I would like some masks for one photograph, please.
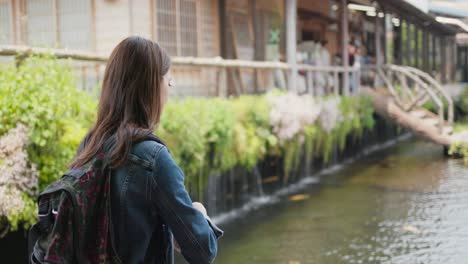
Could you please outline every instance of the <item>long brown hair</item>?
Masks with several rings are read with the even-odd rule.
[[[114,147],[110,155],[110,161],[111,167],[118,167],[124,163],[133,143],[152,133],[159,122],[162,112],[161,82],[163,77],[169,70],[171,62],[168,54],[153,41],[141,37],[133,36],[125,39],[116,46],[111,54],[106,67],[99,103],[96,123],[90,130],[85,139],[86,143],[82,150],[78,152],[70,167],[82,166],[94,157],[102,148],[109,138],[115,139]]]

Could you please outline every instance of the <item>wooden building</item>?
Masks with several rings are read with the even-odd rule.
[[[389,63],[414,66],[434,75],[443,82],[454,80],[455,60],[454,37],[457,29],[437,22],[434,17],[403,0],[251,0],[11,0],[0,0],[0,45],[45,47],[83,51],[106,56],[119,41],[128,35],[141,35],[157,41],[175,58],[221,58],[248,61],[258,61],[287,62],[288,66],[281,66],[281,70],[241,67],[234,68],[198,66],[180,63],[173,69],[177,79],[178,93],[182,95],[213,95],[258,92],[281,85],[285,81],[295,90],[298,70],[305,67],[297,64],[297,55],[302,43],[327,41],[326,48],[331,57],[330,66],[338,66],[343,68],[328,69],[326,74],[332,76],[336,85],[347,88],[350,82],[348,74],[350,65],[349,42],[358,45],[362,56],[369,58],[367,62],[377,65]],[[88,87],[98,84],[104,69],[104,62],[77,61],[76,66],[83,78],[83,86]],[[307,87],[313,86],[314,75],[303,75]]]

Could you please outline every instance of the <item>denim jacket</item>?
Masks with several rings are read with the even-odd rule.
[[[143,141],[133,145],[125,165],[114,170],[111,181],[111,223],[114,248],[122,263],[167,263],[172,264],[174,260],[174,238],[178,242],[183,256],[190,263],[213,263],[217,254],[218,240],[225,233],[215,225],[209,217],[204,215],[192,206],[192,201],[184,185],[184,174],[174,160],[165,146],[155,141]]]

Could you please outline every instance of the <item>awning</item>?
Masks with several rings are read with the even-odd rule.
[[[454,35],[457,33],[457,29],[451,26],[446,25],[438,22],[433,15],[426,13],[404,0],[377,0],[381,6],[385,9],[385,12],[391,12],[399,16],[401,20],[405,20],[424,28],[426,28],[432,32],[437,34],[444,35]]]

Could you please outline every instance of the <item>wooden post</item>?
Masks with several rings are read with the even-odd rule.
[[[458,67],[458,52],[456,40],[456,37],[452,37],[452,43],[453,61],[452,78],[452,82],[455,82],[456,80],[456,74]]]
[[[400,25],[396,28],[398,28],[398,44],[397,42],[398,50],[397,48],[398,54],[396,54],[397,61],[396,64],[400,65],[404,64],[402,63],[403,55],[403,46],[402,29],[402,23],[403,23],[400,19]]]
[[[429,58],[428,39],[428,33],[427,29],[423,29],[423,33],[422,48],[422,55],[423,65],[422,67],[423,71],[427,72],[428,74],[429,70]]]
[[[404,65],[407,57],[406,56],[406,45],[404,39],[403,27],[404,28],[406,28],[406,21],[402,20],[400,22],[400,47],[401,57],[401,61],[400,65]]]
[[[338,96],[339,94],[339,80],[338,71],[335,70],[334,73],[334,95]]]
[[[19,31],[17,31],[17,20],[18,15],[16,11],[16,5],[15,1],[11,0],[10,1],[10,19],[11,23],[10,28],[12,35],[10,40],[12,45],[13,44],[19,45],[18,36]]]
[[[129,31],[129,35],[133,35],[134,33],[134,24],[133,7],[133,3],[132,1],[128,1],[128,13]]]
[[[350,66],[349,63],[348,44],[349,40],[348,15],[347,0],[341,0],[341,30],[342,52],[342,58],[343,66],[347,68],[348,67]],[[347,71],[346,70],[343,74],[343,94],[348,96],[349,92],[349,75]]]
[[[440,65],[441,69],[441,81],[442,83],[446,83],[447,81],[447,57],[446,40],[446,36],[441,36],[440,41],[440,54],[441,61]]]
[[[380,20],[378,16],[375,16],[375,22],[374,20],[375,26],[375,46],[376,58],[376,62],[377,70],[378,68],[379,70],[383,63],[382,49],[382,45],[381,40],[382,40],[381,35],[381,24],[379,20]],[[374,86],[377,87],[381,86],[381,81],[379,75],[377,74],[375,78]]]
[[[464,56],[463,73],[463,82],[468,82],[468,47],[464,46],[463,48],[464,52],[463,51]]]
[[[96,26],[96,0],[91,0],[90,4],[91,12],[90,22],[91,24],[91,29],[89,34],[90,38],[91,50],[95,52],[97,51],[97,45]],[[154,16],[152,16],[152,21],[154,20]],[[154,30],[155,29],[152,29],[152,35]],[[151,23],[152,26],[155,23]],[[153,40],[155,39],[153,36]]]
[[[307,87],[308,93],[312,95],[316,95],[316,93],[314,87],[314,83],[312,71],[308,70],[306,71],[307,83]]]
[[[411,52],[412,54],[411,45],[411,24],[408,22],[407,21],[406,28],[406,60],[407,60],[405,65],[410,66],[412,65],[411,58]]]
[[[286,0],[286,27],[287,49],[287,61],[291,68],[290,74],[288,80],[288,89],[292,91],[297,91],[297,65],[296,56],[297,46],[296,29],[297,7],[297,0]]]
[[[258,61],[259,60],[263,59],[261,56],[261,44],[259,40],[260,33],[256,11],[256,0],[253,0],[249,1],[249,8],[250,8],[253,27],[254,35],[253,33],[254,51],[254,60]],[[259,87],[258,69],[254,69],[253,71],[253,75],[254,89],[255,93],[258,93]]]
[[[437,36],[433,34],[432,37],[432,60],[433,58],[432,65],[432,70],[433,72],[436,71],[437,57]]]
[[[417,26],[415,24],[414,27],[414,33],[415,41],[414,58],[415,62],[414,63],[414,67],[418,68],[420,67],[419,62],[420,55],[419,52],[420,52],[419,47],[419,30]]]
[[[382,31],[383,33],[381,38],[382,40],[383,53],[382,64],[385,64],[389,62],[390,61],[388,57],[387,56],[387,25],[386,27],[387,14],[385,14],[385,10],[381,11],[384,12],[384,16],[382,19]]]
[[[219,31],[218,33],[220,37],[220,43],[219,41],[220,47],[220,51],[221,57],[226,58],[227,58],[227,37],[228,39],[227,30],[227,24],[228,26],[227,19],[226,0],[219,0],[218,6],[219,18]],[[152,0],[150,1],[153,2]]]
[[[58,15],[58,2],[57,0],[53,0],[53,14],[52,12],[54,26],[55,40],[55,46],[59,46],[57,45],[58,43],[60,47],[63,47],[61,43],[60,42],[60,28],[59,23],[60,23]]]

